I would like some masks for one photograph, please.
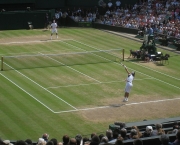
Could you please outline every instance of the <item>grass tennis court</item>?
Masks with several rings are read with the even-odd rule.
[[[99,30],[93,29],[67,28],[58,28],[59,38],[50,40],[50,31],[38,30],[22,30],[0,31],[0,56],[3,57],[3,71],[0,71],[0,76],[1,82],[0,87],[1,91],[0,100],[1,103],[0,108],[1,122],[0,137],[3,139],[17,140],[30,138],[35,141],[45,132],[49,134],[51,138],[57,138],[60,142],[63,135],[67,134],[73,138],[77,133],[88,137],[93,131],[98,134],[103,133],[107,130],[109,125],[116,121],[130,122],[162,118],[175,117],[180,115],[179,107],[180,103],[180,58],[179,54],[158,48],[159,51],[170,54],[169,64],[160,65],[159,63],[146,63],[128,58],[130,49],[137,50],[142,44],[138,42],[131,40]],[[123,62],[131,71],[135,71],[136,75],[128,103],[122,102],[124,93],[125,81],[127,75],[120,63],[115,61],[117,57],[122,61],[122,49],[125,49],[125,61]]]

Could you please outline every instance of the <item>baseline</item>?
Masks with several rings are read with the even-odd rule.
[[[72,39],[67,39],[55,40],[51,40],[47,39],[49,40],[41,40],[31,41],[19,42],[15,41],[17,42],[8,42],[0,43],[0,44],[4,45],[3,44],[5,45],[14,44],[22,44],[26,43],[24,44],[29,43],[42,43],[46,42],[59,41],[65,41],[74,40]]]
[[[125,104],[116,104],[118,105],[114,107],[120,107],[126,105],[127,106],[134,105],[145,104],[156,103],[169,101],[180,100],[180,98],[175,98],[173,99],[166,99],[162,100],[150,101],[142,102]],[[110,105],[108,106],[103,106],[99,107],[87,108],[83,109],[71,110],[67,111],[53,112],[56,113],[60,113],[58,114],[63,113],[67,113],[81,111],[87,111],[91,110],[100,109],[111,108],[115,106]]]

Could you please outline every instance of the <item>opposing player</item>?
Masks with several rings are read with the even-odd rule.
[[[129,94],[133,85],[133,83],[132,83],[135,76],[135,72],[130,73],[127,68],[124,64],[121,65],[123,65],[125,69],[128,74],[128,78],[127,76],[126,81],[125,92],[123,101],[126,102],[128,101]]]
[[[51,25],[51,30],[52,28],[51,33],[51,40],[52,38],[53,33],[56,33],[56,38],[58,38],[57,25],[57,24],[54,19],[53,22]]]

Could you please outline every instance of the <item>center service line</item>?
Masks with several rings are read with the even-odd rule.
[[[39,52],[40,54],[45,56],[52,60],[53,60],[63,65],[64,65],[69,68],[79,73],[92,79],[99,83],[102,83],[96,79],[93,78],[75,69],[62,63],[62,62],[56,60],[51,57],[48,56],[44,54]]]
[[[113,83],[126,82],[123,80],[121,81],[113,81],[105,82],[97,83],[99,82],[95,83],[82,84],[72,85],[61,86],[47,87],[47,89],[54,88],[59,88],[70,87],[83,86],[93,85],[102,84],[109,84]],[[140,80],[153,79],[155,78],[144,78],[142,79],[133,79],[135,80],[139,80],[142,81]]]

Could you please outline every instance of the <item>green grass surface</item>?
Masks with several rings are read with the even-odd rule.
[[[62,28],[57,31],[59,31],[59,39],[64,41],[47,41],[50,37],[50,32],[41,30],[23,30],[1,31],[0,34],[0,56],[4,56],[4,71],[0,71],[0,92],[1,90],[0,99],[0,137],[4,139],[17,140],[30,138],[35,141],[46,131],[51,136],[60,140],[65,133],[74,138],[75,134],[80,134],[89,136],[92,132],[103,133],[113,121],[104,120],[98,121],[89,120],[81,115],[82,109],[104,106],[108,106],[107,99],[114,99],[119,98],[119,103],[121,103],[124,91],[124,80],[127,75],[122,66],[118,63],[109,62],[107,63],[89,63],[95,59],[93,57],[87,60],[87,57],[81,58],[82,64],[75,62],[74,58],[79,58],[79,56],[73,55],[74,60],[68,59],[65,60],[50,56],[46,59],[31,57],[22,57],[9,61],[5,56],[45,54],[57,54],[75,52],[116,49],[117,48],[125,49],[125,58],[129,56],[129,49],[138,50],[142,44],[125,38],[94,29]],[[141,95],[158,96],[158,99],[171,99],[179,97],[180,89],[180,58],[178,54],[157,48],[159,51],[170,54],[170,63],[163,65],[152,63],[149,65],[128,59],[124,63],[130,70],[136,71],[136,77],[131,97]],[[65,63],[70,60],[69,65],[65,66],[59,65],[63,61]],[[16,43],[6,44],[12,42],[20,42],[26,38],[26,43]],[[131,122],[139,119],[136,118],[131,118],[127,121]],[[33,38],[42,42],[33,43]],[[173,114],[166,117],[178,116]],[[84,63],[86,60],[88,63]],[[121,120],[120,116],[118,119]]]

